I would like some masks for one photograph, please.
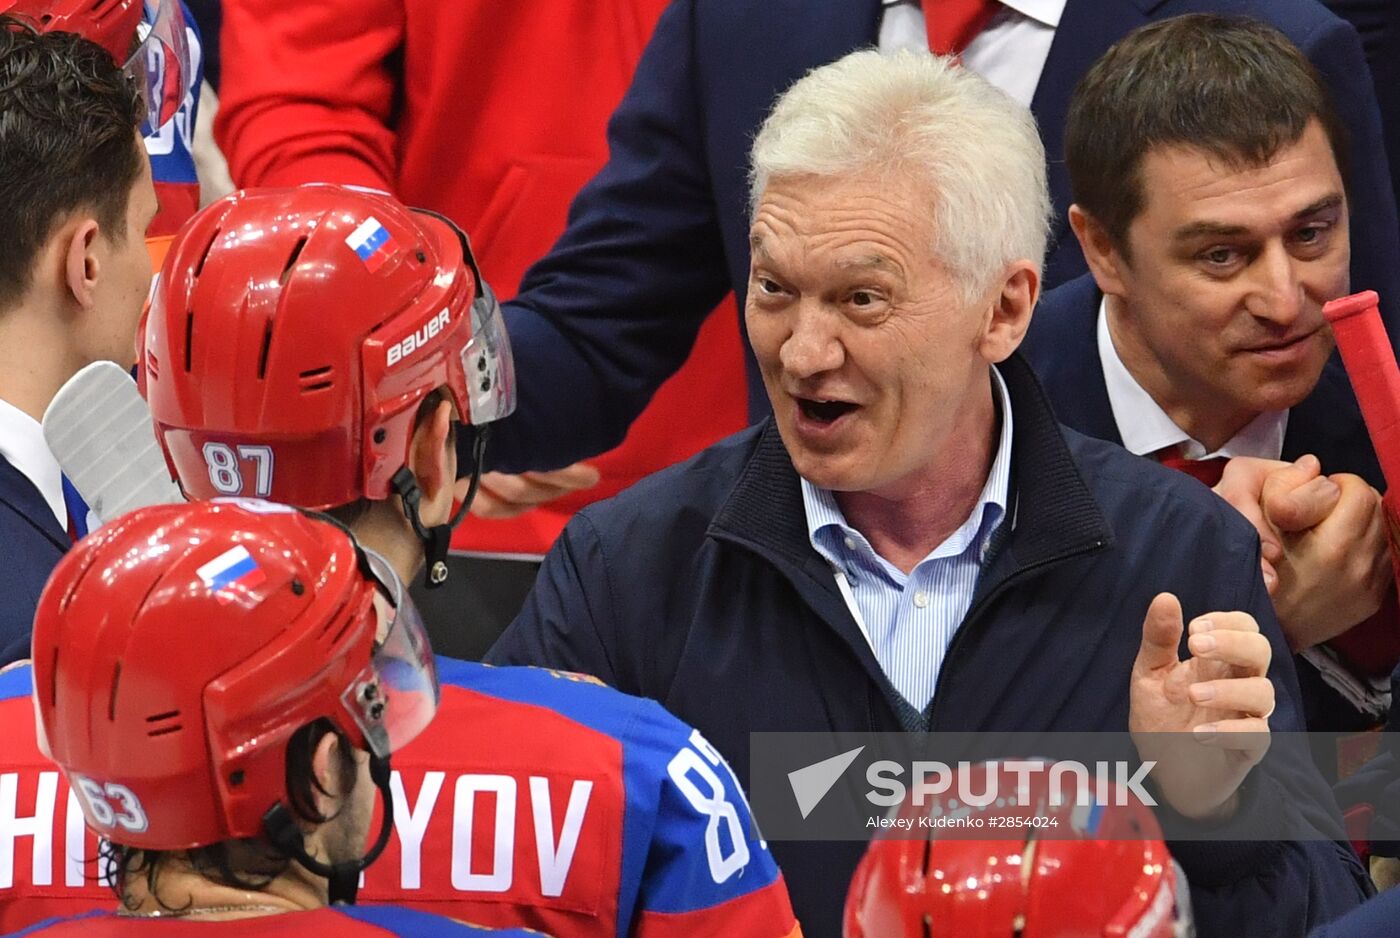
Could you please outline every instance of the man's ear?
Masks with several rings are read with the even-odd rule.
[[[424,525],[429,527],[447,522],[451,517],[456,464],[454,447],[450,445],[453,416],[453,409],[450,401],[441,401],[429,418],[420,423],[415,430],[410,449],[410,466],[421,490],[420,516]]]
[[[317,742],[311,758],[311,772],[316,783],[311,789],[316,811],[323,817],[334,816],[339,810],[342,801],[347,793],[341,790],[344,780],[341,775],[340,767],[342,763],[339,740],[335,733],[325,732]]]
[[[102,271],[96,248],[100,231],[98,223],[93,218],[85,218],[61,235],[66,241],[64,272],[66,287],[77,303],[84,308],[91,308],[95,301],[96,286]]]
[[[990,308],[986,326],[979,344],[979,351],[983,358],[991,363],[1001,362],[1010,356],[1021,343],[1030,324],[1032,312],[1039,296],[1040,274],[1035,265],[1027,260],[1020,260],[1009,266],[998,290],[990,298]]]
[[[1089,268],[1101,292],[1107,295],[1124,296],[1126,292],[1123,274],[1127,263],[1123,253],[1103,225],[1075,203],[1067,212],[1070,226],[1080,244]]]

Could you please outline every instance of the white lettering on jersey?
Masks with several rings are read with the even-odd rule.
[[[523,844],[518,856],[516,837],[520,780],[509,775],[468,773],[458,776],[453,785],[451,868],[452,887],[463,892],[504,893],[514,885],[517,862],[529,863]],[[562,823],[556,831],[549,777],[527,776],[537,865],[542,897],[562,897],[581,838],[595,783],[589,779],[557,780],[556,784],[569,785]],[[423,840],[440,800],[447,774],[439,771],[426,772],[415,802],[411,804],[401,776],[396,770],[391,777],[391,792],[394,804],[394,828],[401,847],[400,889],[411,890],[421,889]],[[485,869],[473,869],[472,843],[476,829],[478,803],[484,796],[494,796],[495,808],[490,865]]]
[[[509,890],[513,880],[517,784],[514,778],[504,775],[485,775],[467,774],[458,778],[455,788],[451,882],[458,890],[501,893]],[[473,829],[476,802],[478,793],[494,793],[496,797],[496,818],[492,865],[488,872],[478,873],[471,870]]]
[[[425,772],[416,807],[410,807],[399,772],[393,772],[391,776],[391,790],[394,808],[394,827],[401,845],[401,889],[421,889],[421,860],[422,842],[445,778],[445,773],[440,771]]]
[[[70,787],[67,798],[65,829],[65,885],[69,887],[80,887],[84,885],[87,872],[85,868],[87,830],[76,792]]]
[[[575,780],[571,788],[563,824],[556,848],[548,779],[531,775],[529,782],[542,893],[548,897],[558,897],[562,895],[578,842],[592,789],[592,781]]]
[[[19,773],[0,773],[0,889],[13,887],[17,839],[26,836],[33,838],[31,881],[34,885],[43,886],[51,885],[53,878],[53,841],[54,819],[58,781],[58,771],[39,772],[34,816],[21,818],[17,816]]]
[[[399,342],[388,348],[386,366],[392,366],[425,345],[448,325],[450,314],[449,310],[444,309],[429,321]]]

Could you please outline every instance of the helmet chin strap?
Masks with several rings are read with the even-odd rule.
[[[378,837],[368,852],[360,859],[327,864],[310,856],[305,847],[304,836],[287,806],[280,802],[268,810],[263,819],[264,832],[273,845],[314,874],[328,879],[328,897],[331,904],[355,904],[361,873],[377,859],[386,847],[393,827],[393,801],[389,783],[391,771],[389,759],[371,755],[370,764],[371,779],[381,793],[383,804],[383,817]]]
[[[470,471],[470,484],[465,497],[455,513],[446,523],[429,527],[422,522],[420,508],[423,494],[411,469],[406,465],[400,468],[390,480],[391,487],[402,500],[406,516],[423,545],[426,563],[425,588],[432,589],[439,587],[447,580],[449,571],[446,562],[452,532],[465,516],[479,489],[486,443],[489,434],[487,426],[476,427],[472,447],[473,464]]]

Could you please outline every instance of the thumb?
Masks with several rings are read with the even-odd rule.
[[[1143,623],[1142,640],[1134,668],[1138,672],[1152,671],[1172,666],[1180,662],[1178,650],[1184,626],[1181,605],[1172,593],[1160,593],[1152,600]]]
[[[1270,474],[1263,486],[1260,500],[1266,519],[1273,525],[1283,531],[1299,533],[1317,525],[1331,513],[1340,496],[1340,488],[1327,477],[1319,475],[1320,465],[1314,456],[1309,455],[1300,458],[1295,464]]]

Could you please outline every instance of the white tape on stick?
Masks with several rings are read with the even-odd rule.
[[[66,476],[103,523],[138,507],[184,501],[182,493],[171,477],[156,437],[150,410],[129,373],[113,362],[97,362],[82,369],[61,387],[44,414],[42,425],[46,442]]]

